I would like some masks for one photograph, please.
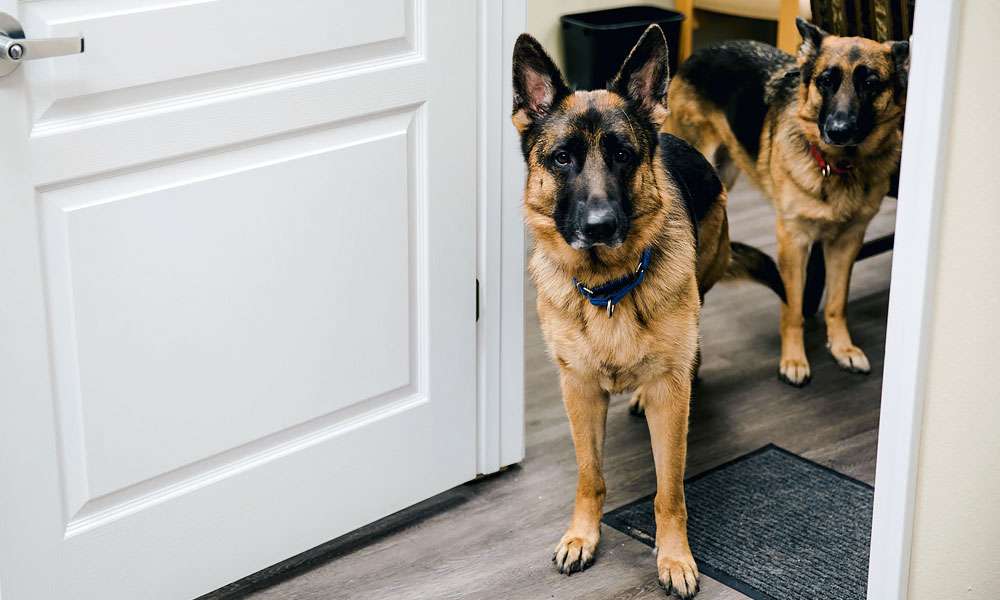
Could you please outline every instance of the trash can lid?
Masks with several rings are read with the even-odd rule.
[[[641,5],[642,6],[630,6],[571,14],[562,16],[560,21],[589,29],[609,30],[642,26],[653,22],[672,21],[682,21],[685,16],[681,13],[658,7]]]

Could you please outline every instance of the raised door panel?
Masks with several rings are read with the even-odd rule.
[[[414,0],[295,0],[284,2],[229,0],[187,0],[182,2],[158,0],[40,0],[23,4],[21,21],[34,37],[84,34],[87,41],[85,55],[31,65],[31,80],[44,102],[35,101],[35,112],[55,111],[64,114],[77,110],[107,110],[139,101],[180,95],[215,86],[203,76],[228,71],[217,80],[231,82],[239,80],[241,67],[251,67],[259,73],[242,73],[245,79],[258,79],[261,72],[284,73],[307,66],[326,68],[333,64],[349,65],[414,51]],[[303,58],[299,65],[277,62]],[[171,81],[171,87],[152,86]]]
[[[40,195],[60,423],[64,429],[63,470],[67,478],[68,528],[94,512],[159,490],[161,474],[171,473],[170,481],[196,476],[207,467],[206,459],[257,441],[242,452],[252,454],[262,438],[310,421],[315,428],[364,408],[368,410],[417,392],[414,386],[417,302],[413,272],[417,206],[408,181],[415,113],[407,111],[342,127],[151,170],[59,189]]]

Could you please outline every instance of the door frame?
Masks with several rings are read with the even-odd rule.
[[[905,600],[907,595],[915,495],[926,378],[926,362],[931,343],[931,319],[939,237],[939,218],[947,166],[958,31],[963,3],[921,1],[915,10],[906,116],[907,128],[903,149],[895,231],[894,259],[892,264],[876,466],[873,521],[867,598],[871,600]]]
[[[905,600],[907,592],[919,446],[922,424],[926,360],[930,344],[930,323],[939,233],[939,218],[948,152],[957,33],[963,3],[922,1],[916,8],[906,121],[912,124],[907,130],[902,159],[893,262],[886,337],[868,587],[869,600]],[[480,374],[479,385],[480,473],[489,473],[524,457],[523,310],[524,231],[520,219],[520,192],[524,176],[516,138],[507,113],[510,90],[510,50],[516,37],[526,27],[527,0],[505,0],[495,3],[481,0],[484,39],[480,97],[484,118],[480,125],[480,280],[482,317],[479,322]]]
[[[477,294],[478,307],[477,338],[478,349],[477,428],[478,441],[477,472],[486,475],[523,460],[525,453],[524,424],[524,269],[525,237],[521,214],[521,195],[524,173],[517,135],[510,121],[512,49],[517,36],[527,28],[527,0],[479,0],[480,38],[478,153],[478,217],[479,225]]]

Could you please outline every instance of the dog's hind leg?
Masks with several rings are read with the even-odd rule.
[[[712,162],[723,185],[726,190],[731,189],[741,171],[726,146],[719,144],[715,150]]]
[[[645,404],[640,390],[635,390],[632,395],[629,402],[629,411],[631,415],[639,417],[643,416],[645,412]]]
[[[657,478],[657,488],[654,504],[656,527],[657,566],[660,583],[668,592],[672,590],[683,599],[692,598],[698,592],[698,569],[690,550],[687,537],[687,514],[683,487],[691,390],[690,371],[674,371],[642,388]]]
[[[574,508],[570,524],[554,551],[553,559],[559,572],[568,574],[585,569],[593,562],[600,536],[600,520],[602,516],[606,489],[602,469],[606,419],[609,397],[596,380],[586,380],[563,368],[560,377],[564,403],[569,420],[576,456],[578,472],[578,481]]]
[[[693,385],[697,384],[701,381],[700,374],[700,370],[702,362],[702,350],[699,336],[698,345],[692,370],[691,380]]]

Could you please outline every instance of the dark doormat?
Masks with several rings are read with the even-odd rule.
[[[767,446],[686,480],[685,491],[689,516],[689,541],[701,572],[756,600],[865,600],[874,488],[773,445]],[[604,522],[648,545],[654,546],[653,496],[648,496],[605,514]]]

